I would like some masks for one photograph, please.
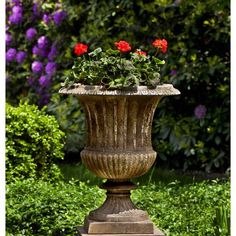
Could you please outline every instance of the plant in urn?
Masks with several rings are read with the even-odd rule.
[[[152,149],[151,134],[152,120],[156,108],[162,97],[181,94],[170,84],[161,84],[159,70],[164,61],[159,59],[155,55],[151,56],[139,49],[133,51],[129,43],[125,41],[115,42],[115,48],[103,51],[100,47],[88,53],[88,46],[79,42],[75,47],[75,52],[78,56],[75,60],[70,76],[66,79],[60,92],[62,94],[73,94],[78,97],[83,107],[86,116],[87,130],[87,139],[85,147],[81,154],[82,161],[87,168],[98,176],[108,180],[100,187],[107,190],[107,197],[103,205],[89,213],[85,220],[84,226],[79,228],[79,235],[139,235],[164,235],[160,230],[156,228],[148,216],[147,212],[139,209],[133,204],[130,198],[130,191],[136,188],[130,179],[143,175],[151,168],[156,158],[156,152]],[[165,53],[167,49],[167,41],[163,39],[156,39],[152,44],[156,50]]]

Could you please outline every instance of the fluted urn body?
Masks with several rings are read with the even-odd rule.
[[[144,211],[139,211],[130,200],[130,190],[134,188],[133,184],[128,181],[131,179],[143,175],[151,168],[156,158],[156,152],[152,149],[151,135],[152,121],[155,110],[160,100],[164,96],[177,95],[181,93],[170,84],[161,85],[153,89],[149,89],[145,86],[140,86],[135,89],[129,90],[104,90],[104,88],[99,86],[84,86],[78,84],[71,88],[62,88],[59,93],[68,94],[74,94],[78,96],[84,110],[86,116],[87,130],[87,139],[85,147],[81,154],[82,161],[86,167],[98,176],[109,180],[103,187],[107,190],[107,198],[104,204],[96,210],[90,213],[85,222],[85,233],[108,233],[111,235],[115,233],[122,233],[160,235],[164,234],[154,234],[154,226]],[[97,226],[97,222],[103,222],[102,228]],[[139,227],[135,226],[134,221],[140,222]],[[118,221],[124,223],[121,225],[113,223]]]
[[[103,178],[122,181],[139,176],[147,172],[155,161],[156,155],[152,148],[151,139],[151,124],[154,111],[160,98],[155,96],[154,97],[144,96],[146,97],[121,95],[117,96],[108,95],[106,96],[84,96],[80,98],[86,114],[88,127],[88,134],[86,146],[81,155],[83,163],[92,171],[97,175]]]

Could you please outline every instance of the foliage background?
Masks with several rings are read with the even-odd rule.
[[[59,96],[57,92],[73,61],[73,48],[76,42],[81,42],[89,44],[90,48],[102,47],[107,48],[112,46],[115,41],[123,39],[131,43],[133,47],[142,45],[141,49],[146,50],[146,43],[151,43],[156,37],[165,38],[169,41],[169,48],[167,53],[164,57],[167,63],[162,72],[162,77],[165,82],[170,82],[181,91],[181,96],[163,99],[155,115],[153,130],[153,144],[159,156],[158,165],[163,165],[170,168],[195,169],[201,169],[207,171],[225,171],[230,165],[230,137],[229,118],[230,112],[229,103],[230,95],[229,91],[230,35],[230,1],[220,0],[202,0],[198,1],[190,0],[175,1],[169,0],[128,1],[124,0],[99,1],[95,0],[83,1],[70,0],[64,1],[36,1],[41,7],[41,13],[31,21],[33,2],[27,0],[22,2],[24,7],[24,19],[20,25],[9,24],[8,18],[11,13],[12,2],[7,9],[7,32],[12,34],[13,41],[11,46],[28,52],[27,58],[21,66],[15,62],[7,63],[7,101],[12,104],[17,105],[21,99],[27,99],[40,106],[47,105],[47,112],[56,116],[62,129],[68,135],[65,150],[70,160],[79,156],[78,152],[83,147],[84,133],[84,119],[83,114],[76,98]],[[29,84],[27,78],[32,77],[31,64],[34,59],[42,60],[44,66],[48,62],[48,58],[35,57],[31,52],[33,47],[37,40],[29,42],[25,39],[25,31],[30,27],[35,27],[38,32],[37,36],[46,35],[50,40],[51,45],[56,42],[58,53],[54,59],[57,64],[57,70],[51,79],[51,86],[39,90],[40,86],[36,77],[33,85]],[[65,19],[58,25],[53,21],[53,14],[63,9],[67,14]],[[194,111],[200,105],[207,111],[200,118]],[[52,18],[49,24],[45,24],[42,19],[44,13],[51,14]]]

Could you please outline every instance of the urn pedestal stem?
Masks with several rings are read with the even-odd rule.
[[[157,86],[155,89],[149,89],[145,86],[140,86],[135,90],[105,90],[99,86],[86,86],[78,85],[68,89],[64,87],[59,93],[77,95],[83,107],[86,116],[87,130],[87,139],[85,147],[81,154],[82,161],[87,168],[98,176],[108,181],[100,187],[107,190],[107,198],[101,207],[90,212],[85,221],[84,226],[79,228],[79,235],[110,235],[123,236],[148,235],[163,236],[164,234],[158,229],[157,229],[149,218],[147,212],[136,208],[130,198],[130,191],[135,189],[135,185],[129,181],[131,179],[143,175],[150,169],[156,158],[156,152],[152,149],[151,135],[152,121],[155,110],[160,100],[164,96],[181,94],[171,84]]]

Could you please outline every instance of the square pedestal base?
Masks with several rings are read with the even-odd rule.
[[[87,219],[86,221],[85,228],[88,234],[124,234],[122,233],[131,234],[152,234],[154,229],[154,227],[153,222],[149,219],[141,221],[127,222],[112,222],[110,221],[100,222]]]
[[[93,234],[88,234],[83,227],[78,227],[79,236],[165,236],[165,234],[158,229],[156,228],[154,228],[154,233],[150,234],[128,234],[124,233],[120,234],[97,234],[91,233]]]

